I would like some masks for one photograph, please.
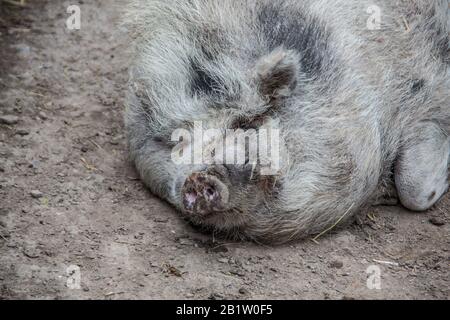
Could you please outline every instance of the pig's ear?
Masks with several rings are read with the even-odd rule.
[[[289,96],[296,86],[298,77],[300,60],[298,54],[292,50],[286,50],[282,48],[278,48],[269,54],[263,57],[257,62],[256,69],[256,74],[258,87],[261,94],[271,99],[274,99]]]

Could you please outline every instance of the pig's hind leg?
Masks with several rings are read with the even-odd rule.
[[[418,125],[408,138],[406,138],[402,147],[399,153],[395,168],[395,183],[400,201],[406,208],[415,211],[425,211],[434,205],[443,195],[447,191],[449,186],[448,175],[450,156],[450,137],[436,124],[432,122],[423,122]]]

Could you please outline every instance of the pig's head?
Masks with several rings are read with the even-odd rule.
[[[322,232],[350,208],[357,209],[373,192],[381,171],[380,139],[383,133],[378,126],[380,115],[376,114],[377,97],[370,86],[364,85],[364,74],[353,68],[346,68],[353,56],[340,57],[337,49],[346,44],[318,19],[302,13],[303,4],[285,7],[284,2],[263,1],[248,11],[235,2],[222,1],[228,12],[203,20],[201,16],[214,12],[203,2],[205,9],[182,5],[184,1],[175,1],[161,11],[146,8],[132,12],[140,17],[140,11],[155,14],[154,19],[133,19],[146,28],[137,29],[137,59],[132,69],[130,108],[127,112],[127,126],[131,148],[140,173],[153,192],[176,206],[191,222],[214,230],[242,234],[261,240],[270,236],[277,241],[298,238],[300,234]],[[226,145],[227,130],[256,130],[256,136],[277,137],[278,159],[273,159],[273,152],[266,160],[259,138],[257,143]],[[172,135],[179,127],[194,137],[193,153],[206,154],[210,161],[194,159],[174,166],[166,150],[173,148],[176,155],[180,140]],[[217,130],[199,141],[195,139],[196,121],[203,130]],[[238,162],[237,152],[251,148],[258,149],[256,158],[246,151]],[[182,139],[182,151],[189,146],[189,140]],[[181,4],[182,8],[170,12],[174,4]],[[223,160],[236,152],[234,161]],[[280,130],[273,135],[262,131]],[[223,148],[209,148],[223,143]]]
[[[261,58],[249,73],[250,82],[246,84],[248,92],[245,96],[241,93],[240,100],[232,102],[234,106],[211,106],[208,115],[195,122],[181,140],[179,133],[172,137],[174,141],[183,140],[173,151],[178,157],[181,151],[184,157],[185,164],[193,163],[197,168],[181,185],[181,209],[185,216],[195,224],[211,228],[217,231],[237,231],[245,227],[253,217],[255,211],[276,196],[279,190],[283,171],[289,161],[283,136],[282,124],[277,115],[278,109],[282,108],[283,100],[289,98],[296,87],[298,79],[298,55],[293,51],[280,48]],[[204,95],[206,103],[211,103],[210,99]]]

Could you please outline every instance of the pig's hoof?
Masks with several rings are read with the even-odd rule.
[[[226,210],[229,199],[229,195],[228,188],[220,180],[213,176],[202,173],[195,173],[188,177],[182,189],[182,196],[184,209],[189,213],[201,216],[206,216],[212,213]]]

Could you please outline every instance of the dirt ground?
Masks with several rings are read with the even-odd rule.
[[[127,78],[127,61],[129,56],[124,35],[118,21],[121,0],[78,1],[81,8],[81,30],[68,31],[65,25],[68,6],[78,2],[29,0],[26,9],[9,5],[0,2],[0,299],[263,299],[450,299],[450,199],[449,195],[432,210],[424,214],[411,213],[399,207],[377,207],[359,215],[354,223],[320,238],[318,243],[307,241],[279,247],[266,247],[250,243],[227,243],[199,233],[184,222],[170,206],[151,195],[137,178],[133,168],[128,161],[122,121],[124,94]],[[381,290],[367,287],[367,280],[373,280],[372,265],[380,268]]]

